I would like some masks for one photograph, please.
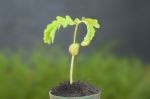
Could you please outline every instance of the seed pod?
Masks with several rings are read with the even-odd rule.
[[[72,56],[76,56],[79,52],[79,47],[81,46],[77,43],[74,43],[70,45],[69,48],[69,52]]]

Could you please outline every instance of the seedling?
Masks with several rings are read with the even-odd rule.
[[[80,45],[84,47],[89,45],[91,42],[94,36],[95,36],[96,28],[100,28],[100,26],[98,22],[99,21],[95,19],[82,17],[82,19],[81,20],[77,18],[76,17],[73,21],[72,18],[70,16],[66,15],[65,17],[58,16],[57,15],[56,20],[52,21],[51,23],[47,25],[46,29],[44,31],[44,43],[48,44],[52,44],[54,41],[55,35],[57,30],[61,29],[59,28],[61,27],[65,28],[69,26],[75,26],[74,32],[73,35],[73,41],[69,48],[69,52],[71,56],[70,75],[70,84],[74,83],[73,82],[73,72],[74,62],[75,56],[79,53],[79,49]],[[85,24],[87,28],[87,32],[86,35],[81,43],[81,44],[76,41],[77,36],[78,26],[82,23],[84,23]]]

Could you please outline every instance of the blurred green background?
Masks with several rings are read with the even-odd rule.
[[[69,71],[70,59],[69,55],[65,52],[60,50],[58,50],[62,48],[52,48],[48,50],[41,49],[35,50],[29,54],[28,52],[21,50],[13,53],[6,50],[1,51],[0,56],[0,99],[49,99],[48,92],[52,87],[57,85],[60,83],[69,79]],[[96,86],[101,89],[102,95],[102,99],[150,99],[150,65],[143,63],[139,59],[132,57],[133,58],[125,57],[118,57],[114,55],[108,50],[93,50],[95,51],[82,54],[82,53],[76,58],[74,72],[74,77],[75,81],[79,80],[90,84]],[[81,52],[85,50],[82,48]]]

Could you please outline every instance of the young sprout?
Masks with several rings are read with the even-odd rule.
[[[79,53],[79,49],[80,45],[83,46],[88,46],[91,42],[94,36],[95,36],[96,28],[100,28],[100,23],[99,25],[98,20],[95,19],[82,17],[82,19],[81,20],[77,18],[74,19],[76,20],[71,20],[73,19],[69,16],[67,15],[64,17],[58,16],[57,15],[56,20],[52,21],[51,23],[47,25],[46,29],[44,31],[44,43],[48,44],[52,44],[54,41],[55,36],[57,29],[58,31],[60,27],[61,27],[65,28],[69,26],[75,26],[74,32],[73,35],[73,41],[71,45],[69,47],[69,52],[71,56],[71,60],[70,73],[70,84],[74,83],[73,82],[73,72],[74,62],[75,56]],[[87,32],[86,35],[82,41],[81,44],[77,42],[76,43],[77,34],[78,26],[82,23],[84,23],[85,24],[87,28]]]

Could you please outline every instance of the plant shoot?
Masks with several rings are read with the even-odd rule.
[[[98,20],[95,19],[82,17],[82,19],[81,20],[77,18],[76,18],[73,20],[70,16],[66,15],[65,17],[58,16],[57,15],[56,20],[52,21],[51,23],[47,25],[46,29],[44,31],[44,43],[48,44],[52,44],[54,41],[55,35],[58,30],[62,27],[65,28],[69,26],[75,26],[75,28],[73,34],[73,39],[72,43],[69,47],[69,52],[71,56],[70,73],[70,84],[74,83],[73,82],[73,74],[74,60],[76,55],[78,55],[79,51],[80,45],[84,47],[89,45],[91,42],[94,36],[95,36],[96,28],[100,28],[100,23],[99,25]],[[78,26],[82,23],[84,23],[85,24],[87,28],[87,32],[84,38],[81,43],[80,43],[76,41],[77,36]]]

